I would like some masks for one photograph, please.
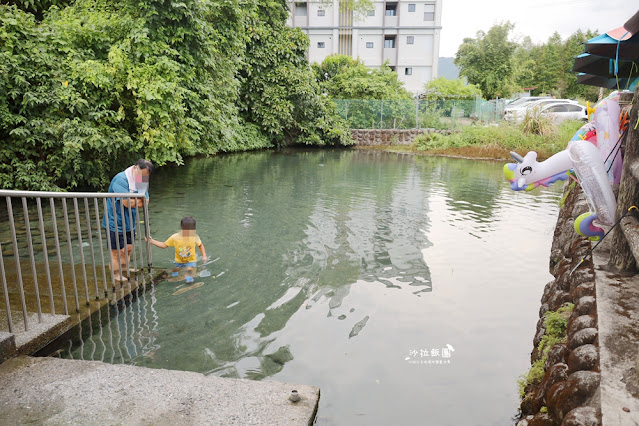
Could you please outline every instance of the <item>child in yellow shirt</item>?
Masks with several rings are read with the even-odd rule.
[[[150,243],[160,248],[174,247],[175,251],[174,262],[177,268],[185,267],[189,269],[195,268],[197,259],[195,249],[197,246],[202,254],[203,261],[207,258],[205,248],[199,237],[196,233],[196,222],[194,217],[184,217],[181,221],[181,231],[172,235],[164,242],[158,241],[152,238],[148,239]]]

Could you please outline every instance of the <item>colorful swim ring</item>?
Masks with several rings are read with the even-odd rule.
[[[594,225],[593,221],[597,219],[598,215],[595,213],[587,212],[582,214],[577,217],[574,223],[574,228],[576,232],[580,235],[587,237],[590,241],[597,241],[605,235],[605,233],[603,229]]]

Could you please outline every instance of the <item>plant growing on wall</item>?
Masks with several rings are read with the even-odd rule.
[[[545,314],[544,322],[545,332],[537,348],[539,355],[538,359],[534,362],[527,374],[521,377],[518,382],[521,397],[523,397],[527,388],[531,385],[538,384],[545,374],[544,365],[548,356],[548,352],[556,343],[565,343],[568,320],[574,308],[574,304],[568,303],[555,311],[550,311]]]

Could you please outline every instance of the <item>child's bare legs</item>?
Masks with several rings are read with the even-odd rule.
[[[185,279],[187,283],[193,282],[194,278],[193,276],[194,274],[195,268],[193,267],[187,267],[185,268],[186,272],[186,279]]]

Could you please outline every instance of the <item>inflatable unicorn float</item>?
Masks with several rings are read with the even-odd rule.
[[[557,181],[565,181],[571,177],[571,169],[575,174],[588,200],[590,211],[580,215],[575,221],[574,227],[579,234],[595,241],[606,235],[603,229],[592,222],[596,221],[602,225],[611,226],[615,223],[616,201],[611,185],[619,183],[621,174],[621,153],[618,147],[620,136],[620,123],[619,92],[614,92],[595,106],[593,120],[587,123],[578,130],[565,149],[542,162],[537,162],[537,153],[532,151],[523,156],[510,152],[516,163],[505,164],[503,169],[505,177],[511,184],[511,189],[518,191],[529,191],[541,185],[548,186]]]

